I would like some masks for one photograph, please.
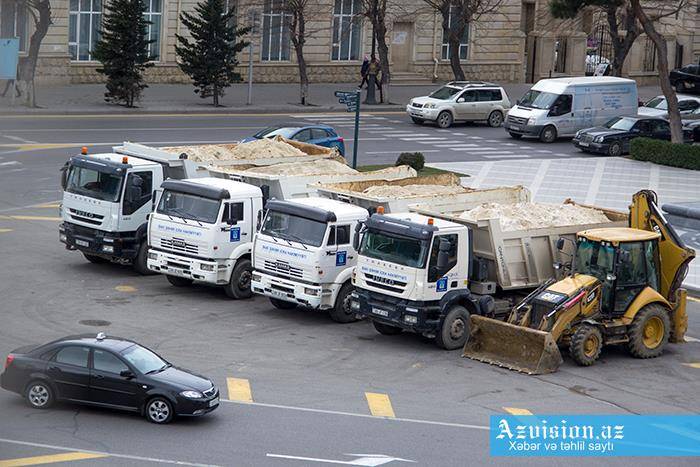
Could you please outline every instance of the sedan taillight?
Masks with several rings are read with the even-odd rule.
[[[13,354],[9,354],[6,359],[4,368],[7,369],[13,361],[15,356]]]

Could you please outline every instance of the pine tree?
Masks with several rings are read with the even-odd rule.
[[[122,104],[132,108],[135,102],[140,100],[142,90],[148,87],[144,81],[144,71],[153,65],[149,52],[149,46],[153,41],[147,39],[147,27],[151,23],[144,18],[145,5],[143,0],[111,0],[104,15],[100,39],[91,55],[103,65],[97,71],[107,77],[105,101]]]
[[[194,92],[202,98],[213,97],[213,106],[219,106],[219,98],[224,95],[224,90],[233,83],[241,81],[240,75],[233,70],[238,63],[235,56],[249,43],[238,39],[248,32],[248,28],[237,28],[233,23],[235,19],[235,13],[233,9],[226,11],[222,0],[204,0],[195,6],[195,14],[183,12],[180,19],[190,32],[193,42],[180,35],[176,35],[177,39],[176,52],[180,61],[179,66],[182,71],[191,77],[196,88]]]

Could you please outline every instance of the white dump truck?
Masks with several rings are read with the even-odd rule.
[[[581,220],[565,225],[536,225],[525,228],[502,228],[502,219],[495,217],[472,220],[464,213],[486,204],[514,205],[530,201],[529,191],[521,187],[508,187],[462,194],[457,201],[434,201],[428,204],[412,205],[410,213],[374,214],[357,230],[353,243],[359,254],[353,277],[354,290],[350,300],[350,310],[370,318],[378,332],[389,335],[408,330],[434,339],[439,346],[446,349],[460,349],[467,339],[470,313],[492,317],[506,314],[516,300],[524,297],[543,282],[556,276],[555,265],[558,260],[557,240],[561,237],[574,239],[576,232],[591,228],[622,226],[627,224],[627,214],[615,211],[593,208],[602,217],[592,223]],[[571,206],[582,206],[567,202]]]

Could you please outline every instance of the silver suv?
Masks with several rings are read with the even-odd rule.
[[[508,97],[504,89],[496,84],[480,81],[454,81],[448,83],[427,96],[413,98],[405,109],[415,124],[421,124],[426,121],[435,121],[439,127],[444,128],[450,127],[454,121],[486,121],[491,127],[500,127],[511,105]]]

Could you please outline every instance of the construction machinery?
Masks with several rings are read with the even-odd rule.
[[[570,263],[556,266],[568,270],[567,276],[558,281],[548,280],[513,308],[506,322],[471,314],[470,333],[462,356],[531,374],[542,374],[556,371],[562,362],[561,349],[568,349],[571,358],[579,365],[590,366],[597,360],[604,345],[625,344],[632,356],[638,358],[652,358],[661,355],[668,342],[683,343],[687,325],[686,303],[687,291],[680,287],[695,254],[694,250],[686,247],[658,209],[656,192],[644,190],[634,194],[630,208],[629,227],[601,228],[585,230],[577,234],[575,249]],[[561,238],[556,246],[561,251],[567,241]]]

